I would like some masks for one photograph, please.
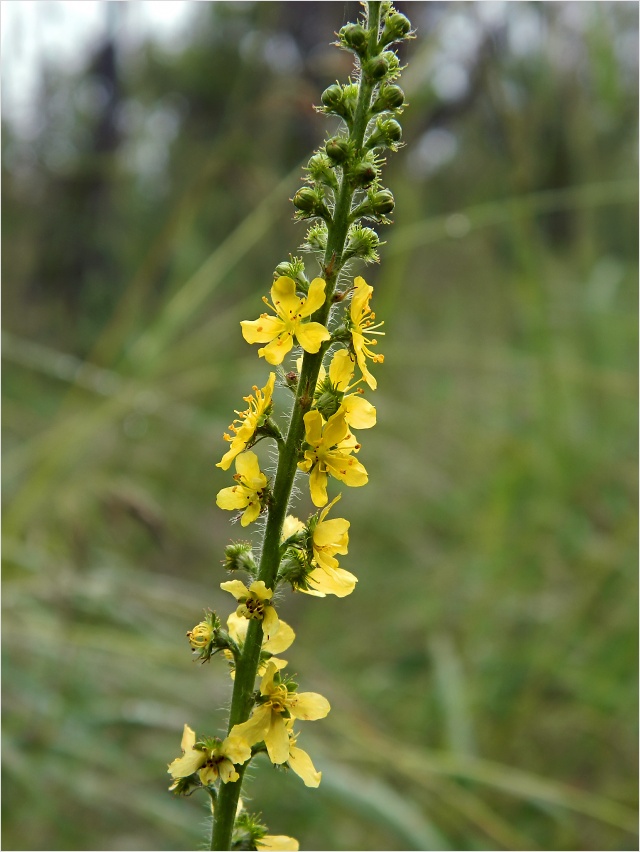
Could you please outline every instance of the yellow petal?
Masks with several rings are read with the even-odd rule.
[[[281,764],[287,761],[289,757],[289,737],[284,718],[277,712],[271,712],[271,724],[264,738],[270,760],[275,764]]]
[[[246,722],[235,725],[230,732],[229,736],[238,737],[245,740],[249,746],[251,746],[263,740],[269,728],[271,719],[271,709],[266,706],[260,706],[255,709],[252,715]]]
[[[271,599],[273,595],[273,590],[266,587],[264,581],[259,580],[251,583],[249,590],[259,601],[266,601]]]
[[[318,352],[323,342],[329,340],[331,336],[326,327],[319,323],[315,322],[310,322],[306,323],[299,323],[296,328],[296,337],[301,347],[307,352],[314,354]]]
[[[355,369],[355,361],[347,349],[339,349],[333,356],[329,370],[329,377],[332,384],[336,386],[338,390],[342,392],[346,391]]]
[[[357,577],[344,569],[337,567],[332,567],[329,571],[319,567],[314,569],[308,576],[308,581],[314,589],[320,592],[324,595],[328,594],[332,594],[340,598],[344,597],[352,593],[355,587],[357,581]]]
[[[337,412],[329,418],[325,427],[322,438],[323,444],[328,448],[338,444],[346,438],[349,433],[345,418],[344,410],[340,407]]]
[[[261,695],[268,695],[274,690],[274,679],[277,669],[275,665],[270,660],[269,662],[264,675],[261,681],[260,688]]]
[[[368,481],[368,475],[366,469],[358,460],[351,456],[343,456],[337,453],[332,453],[327,456],[326,461],[326,465],[329,472],[336,478],[342,481],[347,485],[351,487],[359,487],[365,485]]]
[[[202,751],[193,749],[188,751],[182,756],[174,760],[168,767],[168,772],[174,778],[178,778],[187,777],[191,775],[201,767],[206,761],[206,753]]]
[[[280,318],[265,315],[254,321],[242,321],[241,324],[243,337],[249,344],[260,343],[267,343],[272,340],[285,330],[285,326]]]
[[[318,464],[313,469],[310,475],[310,492],[312,501],[316,507],[323,507],[328,501],[327,490],[327,474],[321,470],[321,466]]]
[[[363,277],[357,276],[354,281],[355,289],[352,299],[350,310],[352,321],[357,324],[363,311],[366,310],[368,303],[373,292],[373,287],[367,284]]]
[[[234,446],[235,442],[234,440],[230,449],[225,454],[221,460],[216,466],[224,470],[228,470],[230,467],[232,462],[237,455],[244,450],[246,444],[245,442],[241,442]]]
[[[243,453],[236,458],[236,469],[237,473],[249,482],[260,479],[262,473],[259,466],[259,462],[256,454],[251,451],[248,451]]]
[[[306,786],[316,788],[319,786],[322,774],[316,770],[309,755],[303,750],[296,747],[291,747],[288,762],[290,767],[303,781]]]
[[[350,522],[342,518],[336,518],[325,521],[321,521],[316,527],[313,536],[313,544],[319,547],[331,545],[335,545],[335,552],[345,553],[348,551],[340,549],[348,544],[348,536],[347,531],[350,526]]]
[[[244,643],[249,623],[247,619],[237,614],[237,612],[233,612],[228,616],[227,623],[228,632],[232,639],[238,643]],[[233,660],[232,652],[227,652],[224,656],[231,655],[229,659]]]
[[[345,420],[353,429],[363,429],[373,427],[376,423],[376,410],[374,406],[366,400],[359,394],[350,394],[343,398],[342,405],[345,412]]]
[[[289,648],[295,639],[295,634],[292,628],[285,621],[279,620],[279,628],[277,632],[274,636],[263,643],[263,649],[273,654],[281,653]]]
[[[239,775],[235,769],[233,763],[229,760],[224,759],[218,763],[218,771],[222,782],[225,783],[234,782],[239,780]],[[205,783],[202,777],[201,780]]]
[[[283,541],[305,528],[305,524],[297,518],[291,515],[287,515],[283,524],[281,539]]]
[[[287,354],[291,349],[293,345],[293,336],[291,331],[285,330],[275,338],[265,347],[258,350],[258,355],[265,358],[268,363],[273,365],[277,365],[281,364]]]
[[[324,304],[326,299],[325,292],[326,284],[324,280],[320,278],[314,278],[309,286],[308,295],[304,304],[299,314],[303,317],[310,316]]]
[[[323,422],[321,414],[316,408],[304,414],[305,432],[305,437],[307,442],[313,446],[316,446],[322,442],[322,426]]]
[[[219,508],[227,510],[233,510],[243,508],[247,505],[249,499],[244,489],[237,485],[221,489],[216,496],[216,503]]]
[[[181,742],[181,747],[182,751],[186,753],[186,752],[194,747],[196,740],[196,736],[195,731],[186,724],[184,726],[182,739]]]
[[[244,764],[251,756],[251,749],[245,739],[231,733],[221,744],[220,751],[234,764]]]
[[[309,692],[305,693],[295,693],[290,696],[287,702],[287,706],[290,712],[293,717],[302,720],[315,720],[326,717],[330,710],[330,705],[326,698],[317,693]]]
[[[296,285],[293,279],[287,276],[280,276],[273,284],[271,288],[271,298],[278,314],[284,319],[290,319],[300,312],[300,306],[301,300],[296,294]]]
[[[203,767],[199,772],[198,775],[202,784],[207,785],[215,783],[219,775],[219,767],[217,763],[213,763]]]
[[[257,499],[250,502],[241,518],[241,526],[245,527],[257,519],[260,514],[261,510],[260,502]]]
[[[246,599],[249,594],[247,587],[239,580],[231,580],[220,583],[220,587],[221,589],[230,593],[239,601],[243,598]]]
[[[294,838],[282,835],[266,835],[262,838],[255,841],[256,850],[265,850],[265,852],[298,852],[299,848],[299,842]]]
[[[264,637],[268,640],[277,634],[279,627],[279,620],[275,609],[272,605],[268,605],[264,608],[262,624]]]

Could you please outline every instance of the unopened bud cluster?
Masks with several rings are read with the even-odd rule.
[[[381,170],[385,150],[396,151],[401,144],[402,129],[398,119],[405,105],[405,94],[396,82],[402,68],[392,46],[399,41],[412,37],[411,23],[403,14],[395,12],[389,3],[382,5],[382,28],[375,33],[363,22],[346,24],[339,32],[339,46],[355,55],[357,82],[333,83],[322,93],[318,110],[326,114],[339,116],[345,124],[344,131],[327,139],[325,143],[311,158],[307,167],[306,184],[295,193],[292,199],[298,219],[318,219],[327,227],[334,219],[339,190],[345,181],[353,188],[352,202],[348,215],[352,225],[364,219],[379,223],[387,223],[395,205],[393,194],[381,184]],[[371,231],[366,239],[349,239],[344,260],[359,258],[368,263],[378,261],[378,241]],[[323,251],[326,247],[326,231],[316,224],[309,231],[303,249]],[[362,82],[372,87],[372,95],[363,117],[356,116]],[[357,118],[364,119],[366,128],[361,146],[354,145],[352,131]]]

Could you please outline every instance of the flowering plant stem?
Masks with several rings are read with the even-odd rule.
[[[225,548],[227,570],[249,574],[248,584],[234,578],[219,585],[237,600],[237,610],[229,615],[225,631],[218,615],[210,610],[187,635],[192,649],[203,663],[218,653],[229,662],[234,682],[227,737],[199,736],[185,723],[181,755],[168,766],[173,792],[182,796],[204,787],[211,798],[213,814],[211,849],[298,850],[298,840],[284,835],[270,835],[258,816],[244,811],[240,793],[247,766],[256,754],[265,752],[273,765],[293,770],[309,788],[319,786],[322,774],[299,744],[296,723],[323,719],[331,709],[326,698],[314,692],[299,692],[295,679],[281,670],[288,664],[275,655],[289,648],[296,636],[292,628],[278,617],[274,594],[282,582],[310,595],[346,597],[354,590],[358,578],[340,566],[335,554],[347,555],[350,523],[346,518],[326,517],[341,495],[328,502],[329,477],[353,488],[368,482],[366,467],[355,457],[362,445],[350,429],[368,429],[376,424],[376,409],[363,395],[362,383],[375,390],[378,382],[367,365],[382,363],[385,357],[375,349],[380,325],[369,305],[373,289],[360,275],[348,284],[348,263],[357,258],[367,263],[377,262],[380,242],[376,231],[359,223],[365,218],[385,225],[394,206],[393,194],[381,185],[382,152],[399,148],[402,130],[396,119],[402,112],[405,94],[395,83],[402,69],[391,44],[412,37],[411,23],[386,0],[370,1],[363,21],[341,27],[338,45],[356,56],[356,79],[330,85],[322,94],[321,112],[341,117],[347,129],[328,139],[309,161],[305,184],[292,198],[297,218],[315,220],[301,249],[316,253],[322,276],[307,280],[303,259],[294,256],[276,267],[270,300],[263,298],[273,313],[240,322],[246,342],[267,344],[257,354],[279,369],[280,383],[295,393],[285,438],[272,417],[275,370],[263,388],[244,398],[249,407],[232,423],[224,437],[231,445],[217,466],[226,471],[235,462],[234,484],[217,492],[216,503],[222,509],[243,511],[237,518],[244,528],[267,513],[259,563],[250,542],[235,542]],[[298,470],[308,475],[311,499],[317,510],[305,522],[287,514]],[[251,449],[264,438],[276,441],[278,462],[273,485],[260,467],[260,459]],[[295,341],[305,353],[294,372],[279,368]]]
[[[300,450],[304,436],[304,415],[310,408],[323,356],[328,344],[324,344],[317,354],[305,353],[284,447],[279,445],[278,467],[266,525],[258,577],[271,589],[274,585],[280,561],[280,545],[282,529],[297,468]],[[327,245],[324,258],[324,279],[326,283],[326,301],[311,319],[326,325],[328,319],[350,220],[354,188],[347,176],[343,175],[333,217],[328,227]],[[262,623],[253,619],[249,625],[241,657],[237,662],[229,722],[229,731],[237,724],[246,721],[253,705],[254,688],[263,636]],[[240,769],[238,781],[222,785],[215,808],[211,841],[211,850],[229,850],[244,773]],[[361,151],[368,121],[374,82],[364,75],[361,81],[355,115],[349,138],[356,154]],[[369,54],[373,56],[377,48],[381,2],[368,1]]]

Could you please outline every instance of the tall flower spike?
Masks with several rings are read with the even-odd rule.
[[[258,354],[271,364],[276,365],[281,364],[285,356],[292,349],[294,336],[306,352],[317,353],[323,342],[331,338],[326,326],[316,322],[302,322],[324,304],[326,282],[319,277],[311,281],[307,298],[299,298],[296,294],[296,285],[293,279],[283,276],[275,281],[271,289],[272,307],[265,297],[264,301],[275,311],[276,316],[264,314],[256,321],[241,321],[243,338],[250,343],[267,343],[268,345],[258,350]]]
[[[304,418],[307,447],[304,453],[304,459],[297,465],[300,469],[310,473],[310,485],[311,497],[315,506],[322,507],[328,502],[327,483],[329,474],[342,481],[348,486],[357,487],[365,485],[368,481],[368,475],[363,465],[351,455],[352,451],[359,449],[359,445],[348,429],[343,409],[339,409],[323,426],[323,420],[319,411],[313,410],[306,413]]]
[[[371,359],[373,363],[381,363],[385,360],[383,355],[371,351],[370,347],[377,344],[377,339],[366,336],[374,332],[378,335],[383,335],[383,332],[376,331],[383,323],[374,324],[375,314],[370,311],[369,302],[374,289],[361,277],[356,277],[354,281],[355,288],[352,298],[350,310],[350,321],[353,349],[360,369],[364,379],[372,390],[376,389],[377,381],[369,371],[367,364],[367,358]]]
[[[255,397],[251,395],[243,398],[249,404],[249,408],[243,412],[235,412],[239,416],[228,428],[234,434],[233,438],[225,433],[224,438],[231,443],[231,447],[216,466],[226,470],[230,467],[233,460],[242,452],[253,439],[258,429],[263,426],[272,409],[272,396],[276,378],[275,373],[270,373],[268,382],[261,391],[257,386],[253,387]]]

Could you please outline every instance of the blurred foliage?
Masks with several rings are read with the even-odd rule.
[[[380,267],[364,274],[376,287],[376,313],[386,321],[385,368],[379,372],[378,427],[363,443],[372,485],[345,495],[344,511],[352,522],[348,567],[361,578],[355,594],[344,600],[286,599],[281,612],[300,634],[290,656],[303,688],[327,694],[334,708],[326,723],[304,729],[302,743],[326,774],[317,792],[264,764],[256,767],[250,792],[273,832],[293,834],[309,849],[636,849],[636,511],[637,4],[622,3],[414,3],[405,6],[421,37],[407,47],[405,148],[386,172],[398,206]],[[213,501],[226,476],[213,466],[224,450],[221,436],[243,395],[269,372],[242,341],[237,322],[254,316],[275,265],[304,239],[288,199],[298,186],[302,161],[331,129],[311,108],[325,86],[350,72],[347,58],[328,44],[355,9],[354,3],[213,3],[197,5],[190,37],[170,52],[151,41],[133,55],[122,46],[127,4],[105,4],[105,39],[81,74],[50,67],[43,73],[38,132],[25,140],[8,121],[3,124],[4,418],[4,847],[8,849],[192,849],[202,842],[205,802],[170,797],[165,766],[177,754],[184,721],[204,734],[223,728],[230,689],[224,665],[193,667],[184,635],[207,606],[229,610],[220,590],[222,550],[233,531]]]

